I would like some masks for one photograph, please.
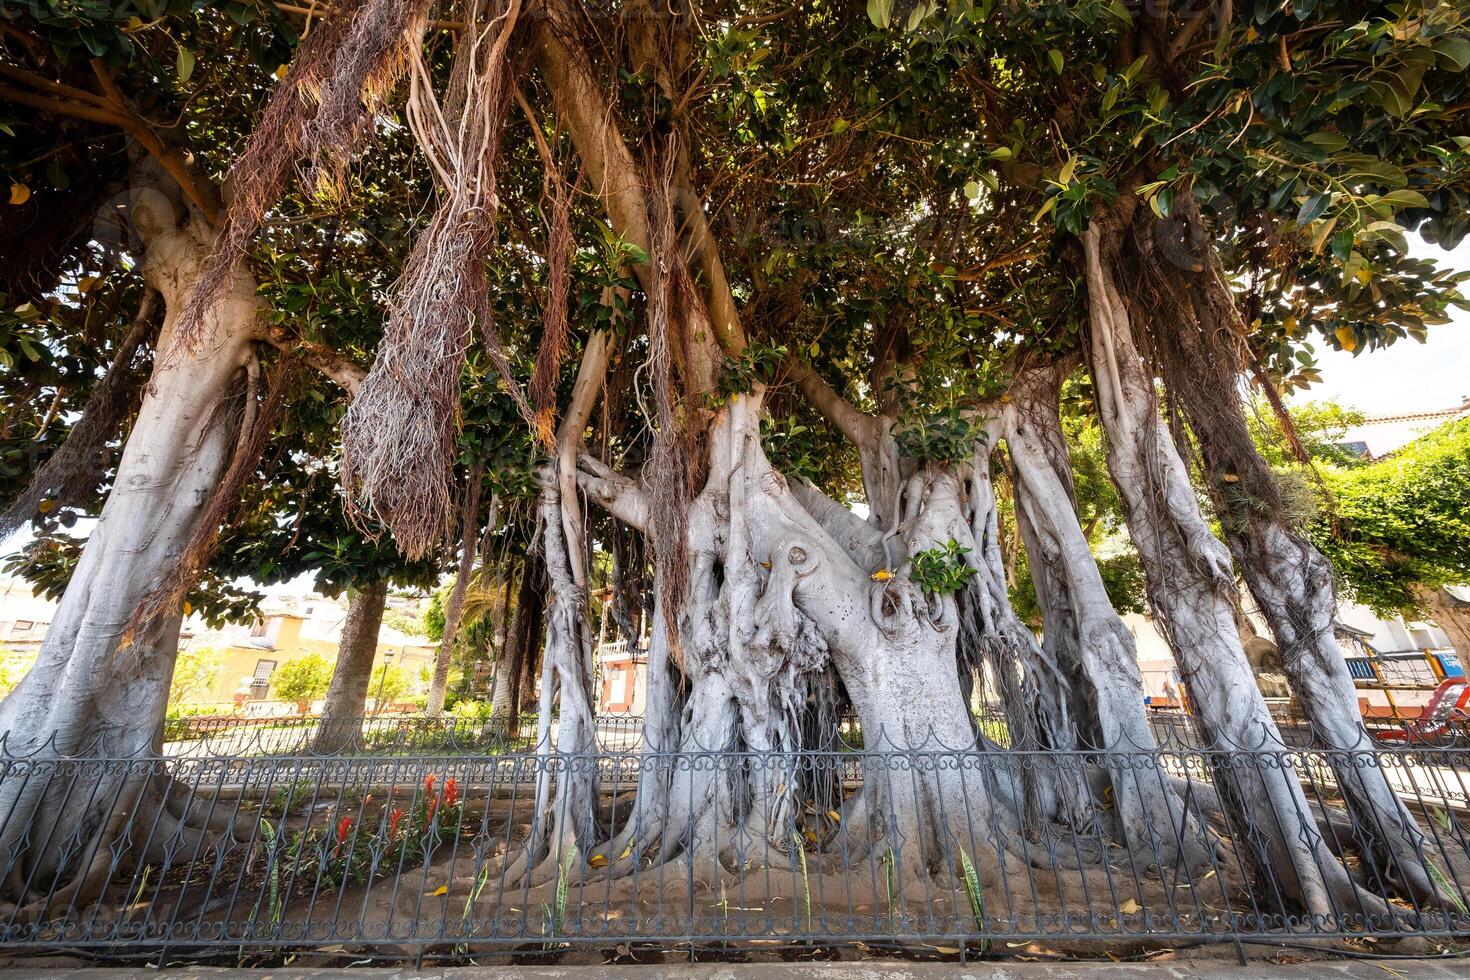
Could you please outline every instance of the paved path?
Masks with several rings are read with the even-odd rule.
[[[163,974],[153,969],[8,968],[4,980],[157,980],[161,975],[173,980],[384,980],[616,980],[1085,980],[1236,980],[1274,978],[1289,980],[1390,980],[1395,977],[1416,980],[1459,980],[1470,977],[1470,962],[1450,960],[1340,960],[1277,964],[1258,959],[1245,967],[1215,959],[1182,959],[1141,964],[1082,963],[1054,964],[1025,963],[979,964],[885,962],[877,961],[806,964],[785,963],[618,966],[494,966],[415,970],[378,968],[241,970],[220,968],[174,968]]]

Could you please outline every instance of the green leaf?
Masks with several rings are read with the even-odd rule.
[[[1070,184],[1080,161],[1080,157],[1074,154],[1068,160],[1061,169],[1058,175],[1057,182],[1065,188]]]
[[[1426,208],[1430,206],[1427,199],[1422,193],[1409,189],[1397,189],[1383,196],[1381,200],[1392,205],[1396,208]]]
[[[1451,62],[1455,70],[1463,71],[1470,66],[1470,39],[1454,36],[1448,36],[1437,39],[1434,45],[1435,52],[1445,59]]]
[[[1011,148],[1006,146],[1001,146],[993,149],[988,154],[989,158],[1001,161],[1008,161],[1013,159],[1014,154]]]
[[[1051,65],[1055,73],[1061,74],[1065,67],[1065,60],[1064,56],[1060,50],[1055,48],[1048,49],[1048,57]]]
[[[867,11],[870,21],[878,28],[885,29],[889,26],[891,19],[893,0],[867,0]]]
[[[972,180],[965,184],[964,189],[964,194],[969,200],[974,201],[979,199],[981,192],[981,187],[978,181]]]
[[[181,85],[187,83],[192,75],[195,67],[195,57],[191,49],[181,45],[178,49],[176,68],[177,80]]]
[[[1295,220],[1299,226],[1305,226],[1319,217],[1324,213],[1330,200],[1329,194],[1320,193],[1308,198],[1301,204]]]
[[[1346,139],[1337,133],[1325,132],[1314,132],[1305,137],[1306,141],[1329,151],[1336,151],[1344,149],[1348,144]]]

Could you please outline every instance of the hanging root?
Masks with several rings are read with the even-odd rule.
[[[520,0],[512,0],[499,15],[486,21],[480,3],[472,4],[467,27],[458,41],[447,95],[442,105],[434,96],[420,51],[411,52],[413,86],[408,108],[409,123],[441,183],[441,203],[427,229],[417,239],[391,298],[389,321],[375,362],[343,422],[342,482],[348,496],[349,513],[368,512],[385,522],[405,556],[416,559],[450,536],[454,513],[453,463],[459,422],[460,378],[473,318],[479,316],[483,330],[491,330],[485,258],[494,240],[495,168],[508,93],[506,49],[517,20]]]
[[[569,267],[574,247],[570,223],[572,191],[547,155],[543,195],[551,203],[547,255],[547,292],[543,318],[543,329],[530,386],[531,401],[534,407],[537,433],[544,445],[551,445],[557,381],[568,344],[569,327],[568,306]]]
[[[330,17],[318,23],[302,42],[284,80],[278,86],[229,175],[230,198],[216,242],[204,262],[202,274],[181,311],[177,325],[178,351],[192,351],[201,343],[204,318],[269,211],[283,195],[299,161],[310,160],[308,187],[335,197],[344,191],[346,168],[371,130],[372,121],[408,62],[408,56],[422,46],[429,0],[338,0]]]
[[[675,661],[682,666],[683,652],[678,638],[680,617],[689,585],[687,539],[690,506],[701,475],[694,463],[693,427],[682,429],[676,414],[677,397],[674,374],[675,346],[686,339],[690,325],[683,321],[701,305],[693,298],[692,287],[677,241],[673,205],[673,149],[668,150],[660,179],[651,183],[656,189],[652,233],[653,273],[648,312],[649,357],[656,403],[656,427],[647,473],[660,605]]]

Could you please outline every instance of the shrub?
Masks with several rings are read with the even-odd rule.
[[[295,702],[303,713],[309,709],[310,703],[325,694],[330,683],[333,668],[331,663],[322,655],[312,654],[290,661],[277,669],[271,677],[271,685],[276,696],[284,700]]]

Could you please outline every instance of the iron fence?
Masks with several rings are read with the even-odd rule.
[[[546,751],[496,755],[56,757],[0,758],[0,879],[10,903],[0,907],[0,942],[11,948],[60,948],[222,961],[324,947],[388,959],[468,956],[495,949],[547,955],[571,948],[922,943],[963,956],[1042,948],[1096,952],[1095,944],[1336,940],[1352,943],[1417,935],[1456,945],[1470,934],[1470,751],[1439,747],[1261,752],[1189,750],[1047,753],[975,747],[963,750],[750,752]],[[1384,831],[1344,805],[1337,772],[1381,768],[1413,820],[1417,862],[1443,886],[1436,901],[1396,894],[1401,869],[1364,860]],[[1284,872],[1263,858],[1263,840],[1317,836],[1345,860],[1360,889],[1323,912],[1297,908]],[[1219,798],[1289,769],[1306,789],[1307,809],[1277,826],[1242,825]],[[1127,843],[1110,824],[1111,788],[1123,772],[1138,784],[1166,789],[1179,808],[1174,817],[1134,829]],[[1092,821],[1019,820],[1037,778],[1083,795],[1068,812],[1094,814]],[[557,786],[585,789],[554,806]]]
[[[536,714],[521,714],[513,726],[498,718],[431,717],[406,715],[368,716],[347,736],[323,745],[318,739],[322,726],[319,718],[236,718],[231,716],[172,719],[164,725],[163,753],[171,756],[322,755],[505,754],[534,751],[542,734]],[[1364,720],[1369,739],[1363,744],[1349,747],[1366,749],[1406,744],[1447,748],[1470,747],[1466,730],[1458,717],[1424,730],[1411,721],[1377,718]],[[1155,745],[1128,746],[1142,750],[1192,751],[1214,747],[1191,715],[1178,710],[1153,710],[1148,714]],[[618,713],[595,716],[593,749],[626,753],[643,747],[644,716]],[[1335,740],[1322,738],[1310,721],[1296,711],[1279,711],[1275,719],[1285,745],[1291,748],[1342,747]],[[1011,747],[1009,724],[1003,707],[988,704],[977,706],[973,712],[977,733],[999,747]],[[852,752],[864,748],[862,725],[854,715],[840,716],[816,747]],[[555,744],[560,719],[553,717],[545,735]]]

